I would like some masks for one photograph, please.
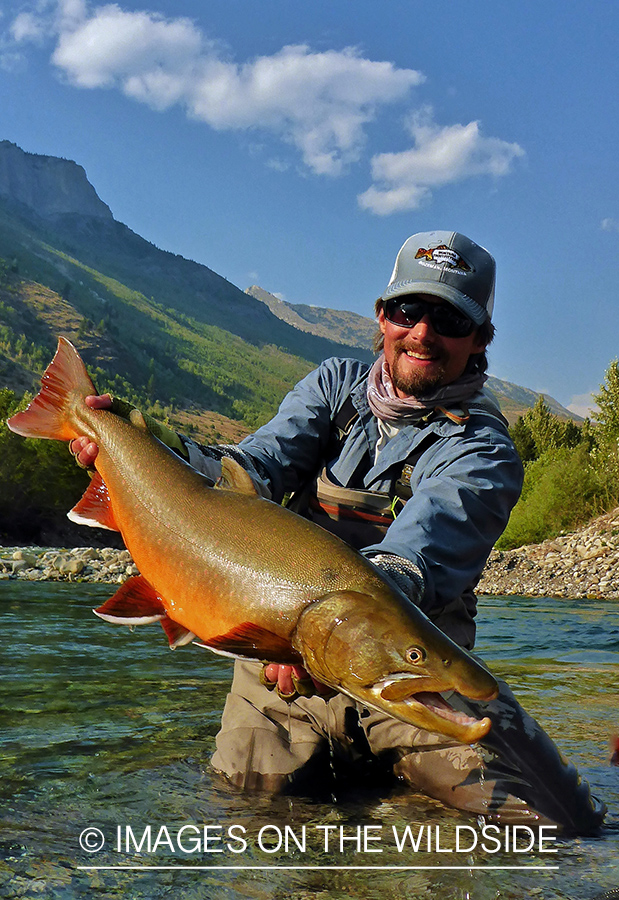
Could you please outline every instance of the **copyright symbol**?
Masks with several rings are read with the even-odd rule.
[[[105,839],[102,831],[94,827],[88,827],[81,832],[79,839],[81,849],[88,853],[96,853],[103,849],[105,843]]]

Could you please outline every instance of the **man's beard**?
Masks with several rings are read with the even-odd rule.
[[[404,341],[396,341],[394,345],[394,365],[390,369],[391,378],[395,388],[406,394],[420,399],[424,399],[433,394],[436,389],[444,384],[445,371],[443,354],[438,350],[433,350],[437,357],[436,361],[440,368],[430,375],[420,371],[411,369],[406,363],[402,366],[398,365],[406,350],[415,350]],[[423,348],[419,348],[419,352],[423,352]]]

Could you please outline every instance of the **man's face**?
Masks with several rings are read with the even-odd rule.
[[[379,326],[384,338],[384,350],[386,362],[398,397],[416,396],[421,398],[438,388],[454,381],[462,375],[472,354],[481,353],[485,348],[485,344],[479,340],[476,328],[468,337],[456,338],[445,337],[436,333],[427,314],[413,327],[401,327],[387,320],[381,308],[378,317]],[[441,299],[428,294],[418,294],[414,296],[432,305],[445,304]]]

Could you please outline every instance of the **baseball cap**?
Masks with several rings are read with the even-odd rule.
[[[489,252],[462,234],[449,231],[433,231],[412,235],[403,245],[398,254],[389,284],[381,299],[386,300],[392,297],[414,293],[425,293],[437,296],[449,302],[468,316],[478,325],[491,318],[494,302],[496,262]]]

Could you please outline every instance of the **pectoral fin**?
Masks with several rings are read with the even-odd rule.
[[[236,627],[226,634],[213,637],[198,644],[217,653],[227,656],[246,658],[283,664],[298,664],[303,662],[302,658],[298,652],[294,650],[289,641],[251,622],[247,622]]]
[[[165,608],[161,599],[147,580],[141,576],[135,576],[128,579],[116,592],[113,596],[93,612],[104,620],[115,624],[132,625],[150,624],[162,620],[167,616]]]

